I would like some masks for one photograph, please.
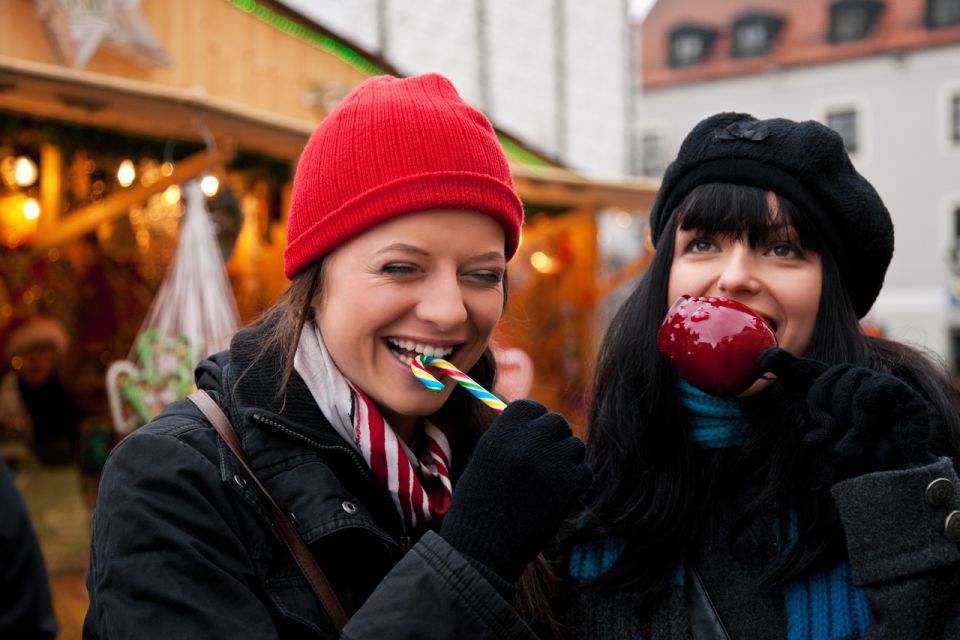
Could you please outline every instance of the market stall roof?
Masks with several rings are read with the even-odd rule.
[[[58,120],[156,138],[169,138],[202,142],[201,130],[209,130],[220,144],[237,146],[279,159],[295,161],[317,123],[246,106],[206,94],[202,87],[191,90],[4,56],[0,56],[0,109],[29,115],[36,118]],[[551,160],[498,129],[497,134],[509,157],[515,163],[543,167],[556,166]]]
[[[8,110],[54,120],[60,120],[152,137],[202,141],[199,127],[205,127],[221,142],[236,142],[244,148],[282,159],[296,160],[315,124],[244,106],[206,95],[201,88],[193,91],[101,74],[0,56],[0,110]]]
[[[518,191],[525,203],[553,207],[571,208],[592,207],[617,207],[634,211],[650,211],[660,180],[649,178],[631,178],[618,181],[608,181],[585,177],[570,170],[556,167],[542,167],[511,164],[511,171]]]

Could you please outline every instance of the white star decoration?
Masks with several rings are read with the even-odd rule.
[[[105,45],[148,66],[169,65],[171,60],[161,46],[145,18],[140,12],[140,0],[34,0],[38,15],[43,23],[57,59],[61,64],[78,68],[84,68],[101,45]]]

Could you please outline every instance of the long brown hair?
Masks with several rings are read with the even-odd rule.
[[[237,383],[268,353],[279,350],[283,355],[279,394],[285,397],[287,387],[294,370],[294,359],[303,327],[314,319],[313,302],[322,290],[325,263],[322,258],[292,278],[291,284],[274,304],[263,312],[252,324],[261,324],[270,319],[275,322],[273,330],[269,332],[249,366],[239,377]],[[540,554],[525,570],[516,584],[514,605],[521,617],[545,640],[560,640],[560,630],[550,602],[555,590],[557,580],[550,565]],[[452,423],[460,425],[453,443],[455,460],[469,460],[478,439],[491,425],[495,417],[493,413],[458,386],[440,410],[441,415]],[[493,388],[496,377],[496,362],[489,345],[483,352],[477,363],[466,373],[485,388]],[[508,286],[506,272],[503,279],[504,303],[506,307]]]

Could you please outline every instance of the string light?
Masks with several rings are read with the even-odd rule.
[[[202,178],[200,185],[202,191],[209,199],[216,195],[219,189],[219,181],[214,175],[207,175]]]
[[[34,198],[27,198],[24,203],[23,207],[24,217],[28,220],[36,220],[40,214],[40,207],[38,201]]]
[[[530,263],[538,272],[547,274],[555,272],[556,267],[556,261],[545,253],[541,251],[536,251],[530,257]]]
[[[119,184],[123,187],[129,187],[134,181],[136,177],[136,170],[132,160],[126,159],[121,162],[117,171],[117,179]]]
[[[161,199],[164,205],[170,206],[174,205],[180,201],[181,195],[179,187],[175,184],[167,187],[162,194]]]
[[[35,183],[38,177],[38,169],[36,163],[30,158],[26,156],[19,156],[17,157],[9,156],[0,163],[0,172],[2,172],[3,180],[8,186],[15,187],[28,187]]]
[[[21,193],[4,198],[0,198],[0,243],[7,248],[14,248],[31,243],[36,235],[39,217],[41,212],[39,203],[36,199]]]
[[[32,185],[36,180],[38,176],[38,172],[37,165],[29,158],[25,156],[19,156],[15,162],[15,178],[18,185],[24,187]]]

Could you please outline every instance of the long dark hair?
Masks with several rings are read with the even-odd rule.
[[[940,419],[930,449],[956,459],[960,438],[960,394],[944,368],[924,353],[896,342],[864,335],[834,259],[807,217],[790,201],[777,195],[775,208],[765,190],[730,184],[705,184],[694,189],[677,208],[664,231],[649,270],[615,316],[601,346],[587,440],[587,457],[597,476],[591,509],[584,515],[577,536],[589,537],[615,536],[627,541],[623,556],[612,570],[589,585],[602,587],[631,586],[637,590],[639,607],[651,604],[666,587],[684,558],[696,550],[708,518],[726,503],[718,498],[748,484],[762,489],[742,515],[735,533],[751,518],[775,508],[785,528],[790,511],[800,524],[796,545],[766,566],[760,581],[767,586],[781,584],[812,568],[838,561],[845,553],[842,528],[826,487],[812,485],[817,458],[801,442],[806,429],[798,401],[775,384],[743,401],[744,412],[755,427],[745,445],[707,457],[690,441],[678,397],[676,371],[656,349],[656,335],[668,304],[666,297],[676,229],[701,229],[708,233],[745,237],[752,247],[781,236],[785,223],[794,225],[803,248],[821,253],[823,265],[822,292],[812,340],[805,356],[829,363],[850,362],[893,373],[920,390]]]
[[[293,278],[291,284],[274,304],[260,315],[252,324],[275,323],[246,371],[253,368],[269,353],[278,351],[282,354],[279,393],[283,397],[294,371],[294,358],[304,324],[313,321],[313,302],[321,291],[324,273],[324,263],[321,259]],[[528,565],[516,586],[515,605],[521,616],[546,640],[559,638],[559,627],[548,602],[556,585],[556,578],[549,564],[540,556]],[[480,437],[491,425],[495,416],[486,406],[480,403],[461,387],[457,386],[439,412],[440,417],[456,425],[451,438],[453,458],[457,465],[454,470],[454,481],[458,478]],[[496,362],[489,346],[484,351],[476,364],[466,373],[485,388],[492,389],[496,378]],[[507,301],[508,281],[504,273],[504,307]]]

